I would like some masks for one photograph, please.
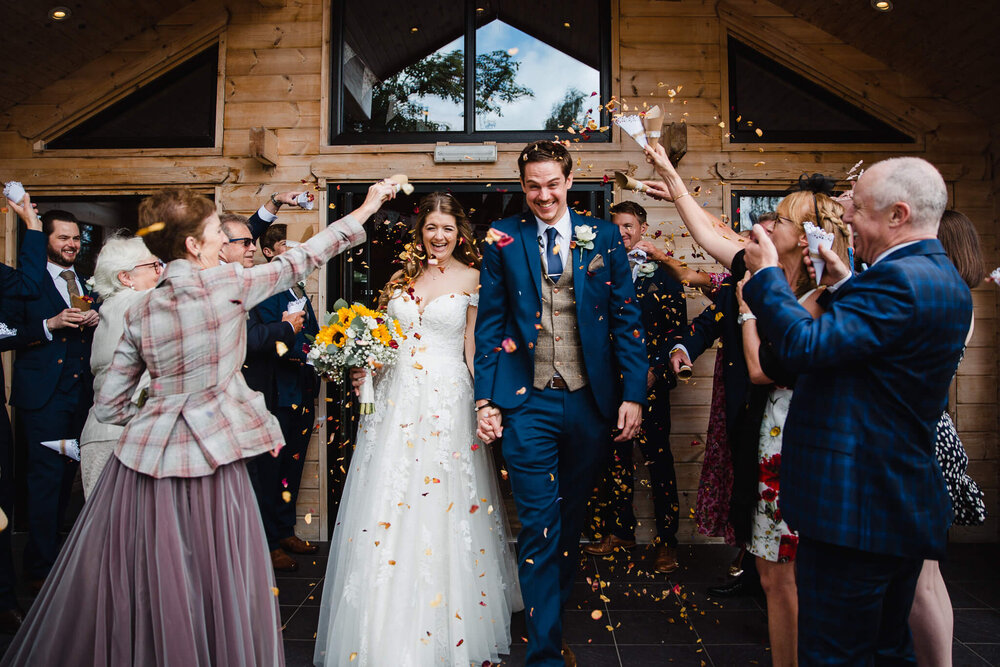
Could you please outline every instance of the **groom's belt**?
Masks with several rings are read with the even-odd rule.
[[[567,389],[568,386],[565,380],[559,375],[554,376],[546,383],[545,388],[550,389]]]

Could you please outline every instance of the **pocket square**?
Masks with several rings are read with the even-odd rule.
[[[601,254],[596,254],[592,259],[588,267],[587,271],[595,271],[604,267],[605,265],[603,258]]]

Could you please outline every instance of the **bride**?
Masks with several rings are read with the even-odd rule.
[[[473,333],[478,302],[479,257],[472,244],[471,226],[460,204],[448,193],[432,193],[421,200],[412,244],[404,255],[404,268],[391,277],[379,304],[400,321],[407,336],[396,363],[375,380],[375,414],[361,416],[355,449],[333,535],[319,619],[315,665],[422,667],[426,665],[477,666],[509,652],[511,611],[522,609],[513,555],[508,547],[503,508],[490,453],[475,437],[476,422],[472,397]]]

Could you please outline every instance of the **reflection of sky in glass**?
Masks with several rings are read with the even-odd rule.
[[[463,104],[436,96],[412,96],[409,101],[425,106],[428,112],[426,119],[430,122],[446,124],[449,131],[463,131]],[[464,50],[464,37],[459,37],[436,51],[437,54],[445,54],[458,50]]]
[[[739,211],[739,232],[750,230],[757,221],[757,217],[762,213],[775,211],[783,196],[740,195],[738,203]]]
[[[598,71],[582,63],[541,41],[499,20],[495,20],[477,30],[476,35],[477,55],[498,50],[510,52],[514,48],[513,59],[521,63],[515,82],[533,91],[534,97],[523,97],[502,107],[502,116],[494,113],[476,115],[476,130],[541,130],[555,105],[562,101],[568,89],[574,87],[589,96],[591,92],[599,91],[600,75]],[[589,97],[584,101],[584,112],[589,108]]]

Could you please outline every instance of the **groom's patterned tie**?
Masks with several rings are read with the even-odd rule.
[[[559,280],[563,271],[563,267],[561,258],[561,254],[556,243],[557,231],[554,226],[550,226],[545,232],[547,237],[546,251],[548,254],[547,260],[548,274],[549,278],[555,282]]]

